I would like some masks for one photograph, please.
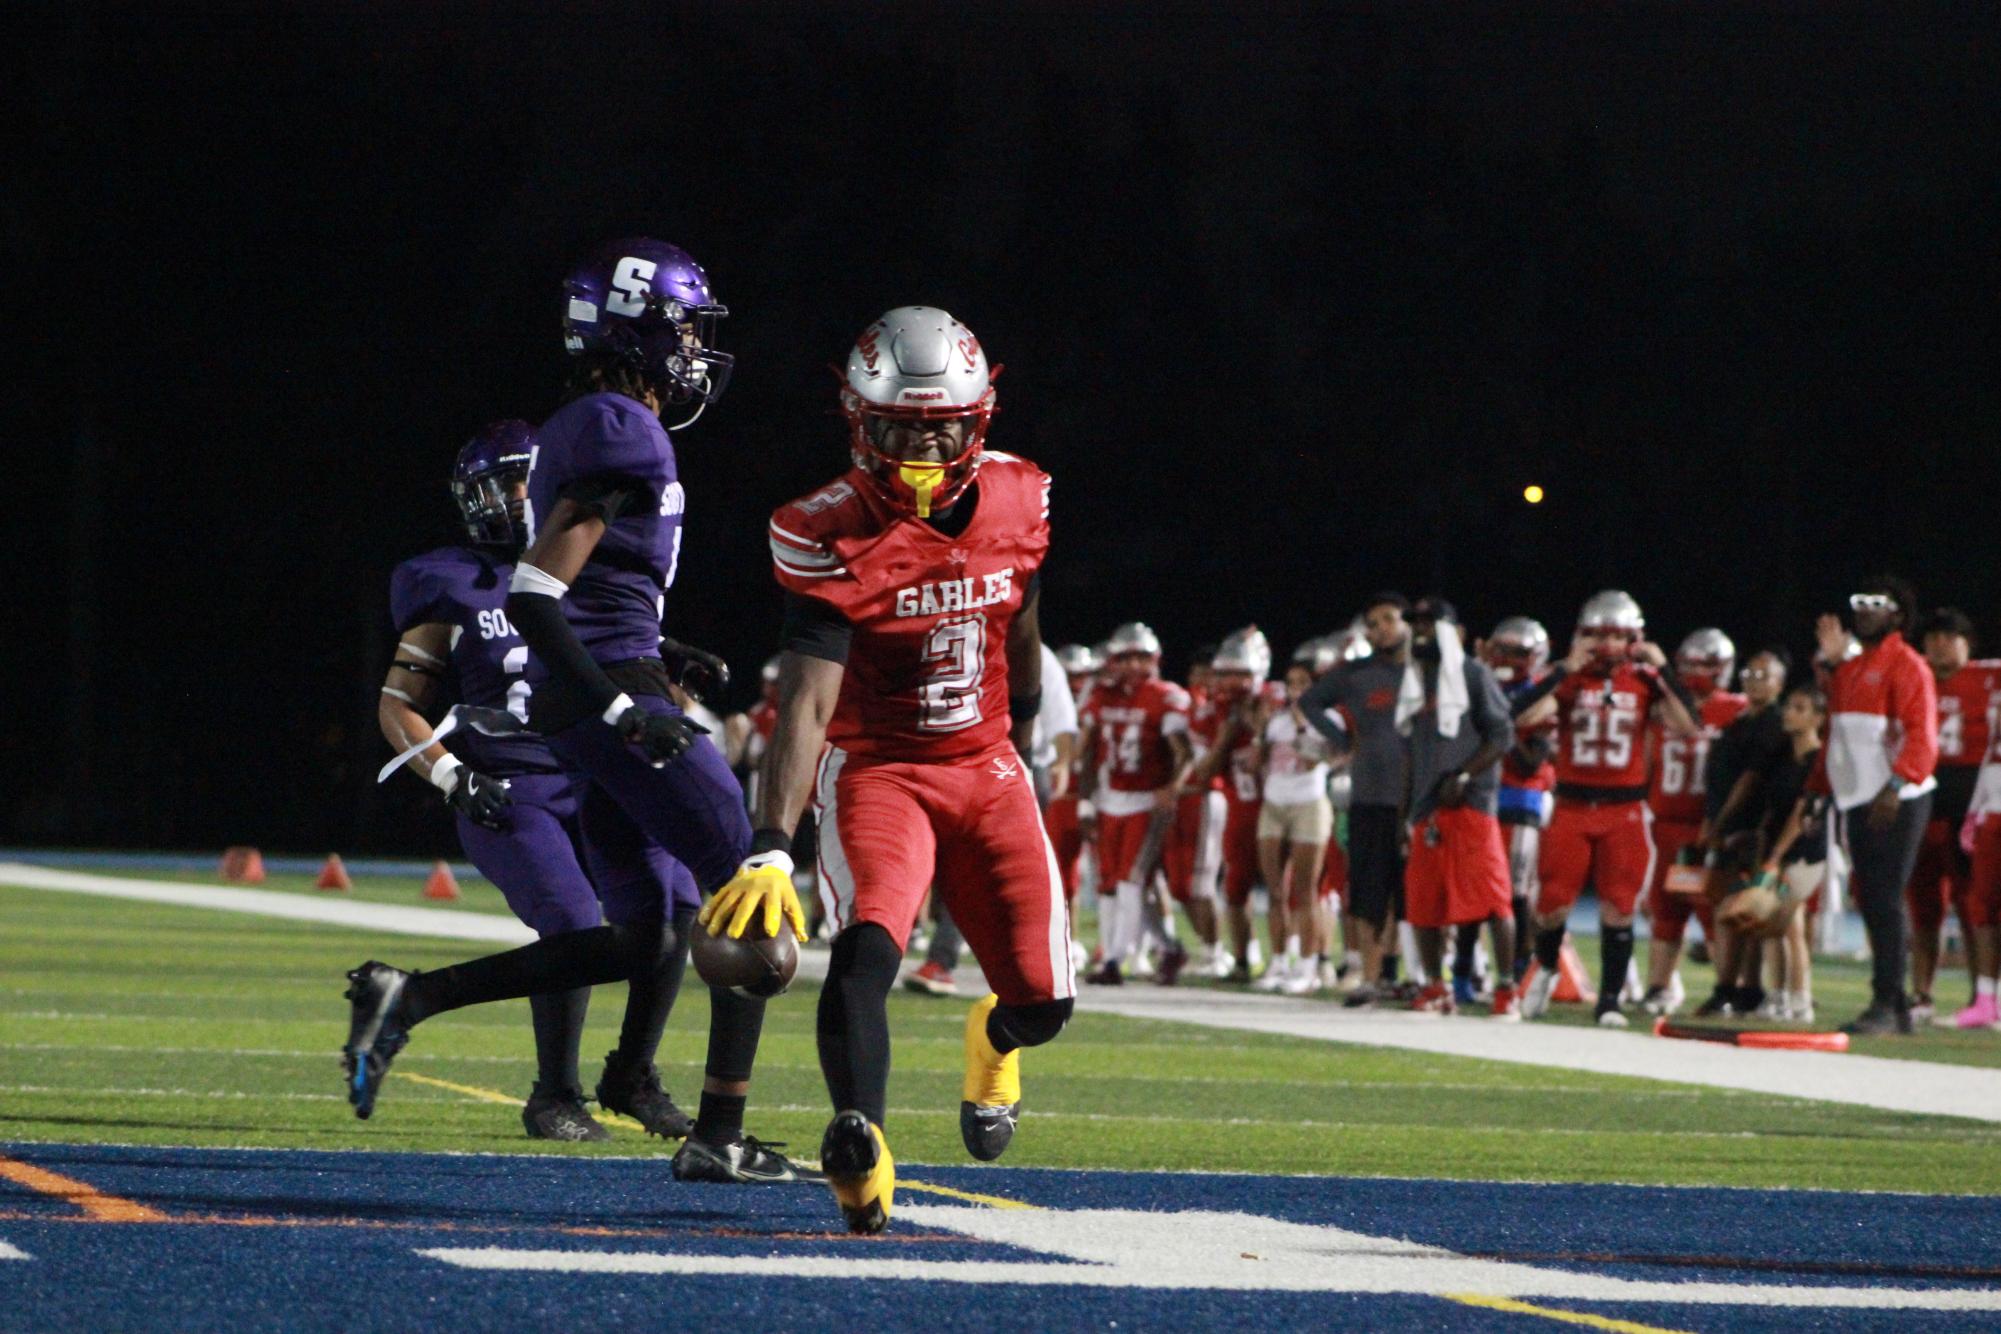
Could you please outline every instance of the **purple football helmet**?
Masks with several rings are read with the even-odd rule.
[[[471,541],[478,545],[520,549],[526,544],[526,529],[522,513],[522,499],[508,494],[512,486],[525,481],[534,444],[533,428],[526,421],[511,419],[490,423],[462,448],[457,457],[451,488]]]
[[[707,405],[721,398],[733,366],[733,357],[715,349],[717,323],[728,314],[726,306],[714,301],[708,277],[691,255],[676,246],[644,237],[609,242],[570,273],[565,282],[564,344],[572,356],[599,349],[635,367],[655,385],[664,403],[694,405],[694,411],[681,425],[690,424]]]

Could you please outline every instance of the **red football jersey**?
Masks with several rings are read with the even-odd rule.
[[[1554,759],[1558,784],[1615,788],[1642,788],[1647,782],[1646,722],[1654,705],[1665,693],[1654,671],[1623,662],[1610,675],[1582,674],[1568,676],[1556,687],[1558,740]]]
[[[2001,703],[2001,660],[1974,660],[1937,684],[1938,724],[1938,765],[1942,767],[1978,766],[1987,752],[1993,732],[1993,713]]]
[[[777,581],[788,591],[824,602],[842,614],[855,629],[828,741],[853,754],[900,761],[939,761],[972,756],[1006,743],[1009,727],[1006,633],[1049,546],[1048,479],[1032,462],[987,450],[978,476],[974,515],[956,538],[884,504],[858,469],[775,512],[769,529]]]
[[[1710,746],[1749,705],[1744,695],[1715,690],[1698,702],[1699,733],[1689,737],[1671,737],[1657,717],[1650,722],[1649,735],[1657,760],[1648,799],[1655,817],[1664,821],[1699,824],[1706,815],[1704,773]]]
[[[1187,691],[1176,683],[1149,678],[1130,688],[1122,684],[1103,685],[1093,691],[1084,718],[1093,731],[1101,781],[1095,800],[1099,809],[1108,814],[1129,814],[1150,808],[1150,794],[1174,778],[1173,752],[1165,738],[1188,730],[1191,704]]]

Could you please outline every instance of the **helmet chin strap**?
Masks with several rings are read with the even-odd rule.
[[[708,400],[705,396],[697,399],[694,411],[684,420],[666,428],[670,433],[684,430],[693,425],[703,414],[708,404]]]

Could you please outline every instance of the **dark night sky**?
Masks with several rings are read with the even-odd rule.
[[[762,516],[845,466],[827,366],[883,307],[925,301],[962,315],[1007,369],[993,443],[1038,459],[1058,480],[1044,623],[1059,642],[1141,616],[1161,630],[1171,657],[1255,617],[1281,647],[1344,622],[1376,586],[1446,592],[1477,627],[1525,610],[1561,635],[1592,588],[1624,584],[1670,643],[1698,623],[1804,647],[1810,621],[1867,568],[1892,565],[2001,636],[1992,521],[2000,468],[2001,6],[1899,4],[1102,6],[573,6],[563,20],[403,5],[337,18],[316,7],[176,6],[170,19],[85,4],[16,12],[0,108],[33,159],[0,193],[0,235],[24,284],[4,515],[21,619],[9,631],[0,839],[48,843],[432,852],[450,847],[444,812],[414,784],[371,791],[390,567],[454,532],[442,482],[456,446],[486,418],[547,415],[562,371],[555,290],[566,262],[607,236],[648,232],[692,249],[718,282],[740,371],[725,402],[679,442],[692,509],[669,626],[754,674],[776,628]],[[1552,498],[1532,512],[1518,495],[1533,480]]]

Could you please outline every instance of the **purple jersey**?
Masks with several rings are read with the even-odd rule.
[[[505,709],[525,723],[529,685],[523,678],[528,649],[503,612],[514,564],[466,547],[444,547],[413,558],[396,567],[391,580],[391,611],[399,634],[419,624],[443,623],[451,626],[448,672],[460,702],[479,708]],[[530,733],[490,736],[463,727],[444,738],[445,748],[475,770],[495,776],[561,772],[561,767],[540,737]]]
[[[580,398],[563,406],[538,429],[529,468],[527,518],[530,544],[535,540],[537,517],[551,514],[566,486],[598,477],[629,480],[658,502],[648,507],[630,507],[613,520],[562,602],[567,619],[591,657],[602,664],[659,656],[664,593],[675,577],[681,541],[684,496],[670,439],[655,415],[638,402],[619,394],[603,393]],[[530,679],[546,679],[538,662]]]

